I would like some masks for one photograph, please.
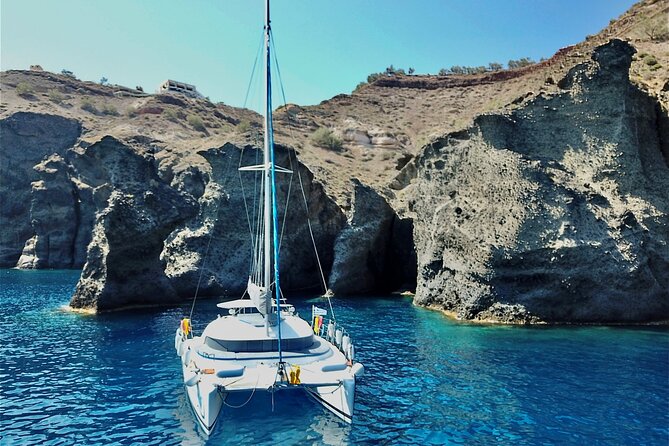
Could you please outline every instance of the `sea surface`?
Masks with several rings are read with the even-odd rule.
[[[76,445],[141,444],[169,445],[232,444],[538,444],[669,445],[669,332],[664,327],[573,327],[533,328],[465,325],[450,321],[438,313],[414,307],[409,298],[393,297],[335,299],[336,316],[353,334],[358,359],[364,363],[366,374],[357,387],[354,423],[348,426],[302,395],[276,394],[274,412],[269,404],[251,404],[230,414],[208,440],[198,430],[182,387],[180,363],[173,346],[175,329],[190,305],[92,316],[64,312],[59,308],[68,302],[79,272],[0,270],[0,444]],[[218,313],[214,300],[203,300],[197,304],[193,322],[197,331]],[[320,299],[292,299],[304,316]]]

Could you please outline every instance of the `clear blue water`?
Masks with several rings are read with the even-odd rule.
[[[669,444],[669,333],[666,328],[575,327],[535,328],[475,326],[453,323],[437,313],[413,307],[407,298],[337,299],[338,316],[355,335],[358,358],[366,365],[366,375],[358,387],[354,425],[345,425],[306,398],[278,394],[274,413],[267,404],[251,405],[231,414],[207,442],[211,444],[347,444],[351,443],[410,444]],[[94,317],[62,312],[58,308],[67,302],[78,277],[78,272],[1,270],[0,275],[0,444],[205,444],[207,440],[199,434],[182,389],[180,363],[173,350],[173,333],[188,306],[110,314]],[[203,301],[196,307],[195,322],[204,322],[216,315],[215,301]],[[305,315],[313,300],[293,300]]]

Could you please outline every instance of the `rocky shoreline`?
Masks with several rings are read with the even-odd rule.
[[[324,291],[306,222],[310,221],[329,288],[334,295],[360,295],[415,288],[414,303],[464,321],[513,324],[638,324],[669,320],[669,154],[669,118],[665,104],[630,82],[629,69],[635,50],[628,42],[614,40],[594,50],[591,60],[572,67],[553,93],[532,93],[499,112],[480,114],[469,127],[434,138],[401,164],[401,171],[384,186],[342,172],[337,178],[323,178],[318,165],[305,165],[309,148],[278,145],[277,162],[299,173],[309,204],[305,209],[296,178],[279,177],[279,202],[291,201],[284,223],[293,229],[282,245],[284,289]],[[135,131],[93,133],[78,121],[47,113],[18,112],[0,120],[2,159],[0,170],[0,267],[39,268],[84,268],[70,305],[72,309],[98,312],[143,306],[174,304],[190,299],[197,288],[203,296],[236,295],[244,290],[251,246],[243,190],[253,190],[253,174],[240,177],[237,166],[253,164],[259,152],[252,134],[203,142],[179,153],[164,142]],[[348,182],[349,197],[331,196],[329,182]]]
[[[665,320],[669,311],[669,163],[663,151],[668,137],[659,122],[667,119],[655,101],[630,83],[627,75],[634,49],[623,41],[614,41],[595,50],[592,62],[575,66],[561,82],[562,91],[553,95],[538,95],[528,98],[522,106],[506,113],[481,115],[471,128],[436,139],[416,160],[415,196],[410,205],[416,215],[415,239],[419,262],[416,302],[455,313],[458,319],[495,321],[504,323],[623,322]]]

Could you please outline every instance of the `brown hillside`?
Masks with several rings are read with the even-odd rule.
[[[506,108],[514,108],[536,93],[559,91],[558,83],[571,67],[590,58],[593,49],[614,37],[629,40],[637,50],[631,70],[631,79],[641,88],[660,98],[666,108],[669,103],[669,44],[667,26],[669,0],[647,0],[637,4],[599,33],[578,44],[560,50],[548,60],[528,67],[479,75],[421,76],[394,76],[381,79],[348,95],[339,95],[316,106],[302,107],[291,105],[278,113],[278,118],[284,126],[276,125],[288,137],[309,148],[300,152],[306,164],[317,166],[317,175],[326,180],[329,191],[342,202],[350,195],[348,177],[359,177],[392,198],[394,193],[388,186],[410,157],[429,141],[445,133],[466,127],[479,114]],[[336,152],[316,147],[309,142],[309,137],[319,127],[331,128],[344,139],[344,150]],[[292,129],[287,131],[288,123]]]
[[[637,49],[631,72],[635,83],[659,98],[664,105],[668,104],[669,42],[666,37],[669,0],[647,0],[637,4],[595,36],[589,36],[584,42],[560,50],[548,60],[525,68],[468,76],[392,76],[362,87],[350,95],[339,95],[316,106],[289,105],[277,111],[277,141],[297,147],[302,159],[325,185],[329,193],[346,208],[350,199],[350,178],[359,178],[392,199],[396,193],[389,186],[398,173],[423,145],[444,133],[465,127],[479,114],[506,108],[514,108],[536,93],[558,91],[557,83],[571,67],[589,58],[593,48],[615,36],[630,41]],[[128,140],[140,135],[159,152],[158,158],[178,170],[194,165],[209,168],[196,150],[221,145],[227,141],[258,143],[261,117],[254,112],[200,99],[148,94],[126,87],[82,81],[58,74],[36,71],[8,71],[2,73],[0,80],[1,94],[0,119],[19,111],[27,111],[54,114],[79,120],[84,128],[83,141],[92,141],[106,135]],[[343,141],[343,149],[336,151],[317,147],[310,137],[320,127],[332,129]],[[18,95],[15,88],[20,84],[28,85],[29,94]]]

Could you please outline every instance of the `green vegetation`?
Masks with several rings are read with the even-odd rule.
[[[236,127],[237,131],[240,133],[244,133],[248,132],[251,128],[251,122],[247,120],[242,120]]]
[[[316,146],[332,150],[338,151],[342,149],[343,145],[342,140],[335,135],[331,130],[323,127],[321,127],[314,132],[310,138],[312,143]]]
[[[103,109],[102,107],[102,112],[104,115],[119,116],[119,114],[115,106],[111,104],[104,104]]]
[[[86,98],[84,98],[81,102],[80,108],[91,113],[95,114],[99,113],[95,105],[90,99]]]
[[[52,89],[48,91],[48,96],[49,100],[57,104],[61,104],[64,100],[65,99],[64,95],[57,90],[53,89]]]
[[[449,68],[441,68],[438,72],[438,76],[447,76],[452,74],[461,75],[484,74],[482,73],[500,71],[504,69],[504,65],[498,62],[491,62],[486,66],[460,66],[456,65]],[[378,80],[387,77],[413,75],[415,72],[414,68],[409,68],[407,72],[401,68],[395,68],[392,64],[382,72],[372,73],[367,77],[366,82],[362,82],[357,85],[354,91],[358,90],[364,86],[373,83]],[[509,60],[507,64],[508,69],[515,69],[524,67],[537,63],[530,58],[526,57],[516,60]],[[546,60],[541,58],[541,61]]]
[[[21,96],[22,97],[29,97],[33,95],[34,93],[33,87],[29,84],[25,82],[21,82],[16,85],[16,86],[15,90],[17,95]]]
[[[653,66],[658,64],[658,63],[657,59],[653,56],[652,55],[648,55],[644,60],[645,64],[652,67]]]
[[[71,77],[70,78],[76,79],[76,77],[72,71],[65,69],[64,68],[61,72],[61,74],[67,77]]]
[[[166,119],[171,120],[169,121],[177,122],[179,119],[178,113],[173,109],[171,108],[167,108],[169,109],[164,110],[163,115]]]
[[[656,57],[650,54],[644,52],[639,54],[638,58],[642,60],[649,68],[651,71],[655,71],[661,68],[662,66],[656,58]]]
[[[508,68],[511,69],[515,69],[520,68],[531,65],[537,63],[532,60],[532,59],[526,57],[516,60],[509,60],[507,64]]]
[[[188,115],[187,117],[187,121],[189,125],[191,125],[194,129],[202,132],[206,132],[206,127],[203,121],[199,116],[195,115]]]

